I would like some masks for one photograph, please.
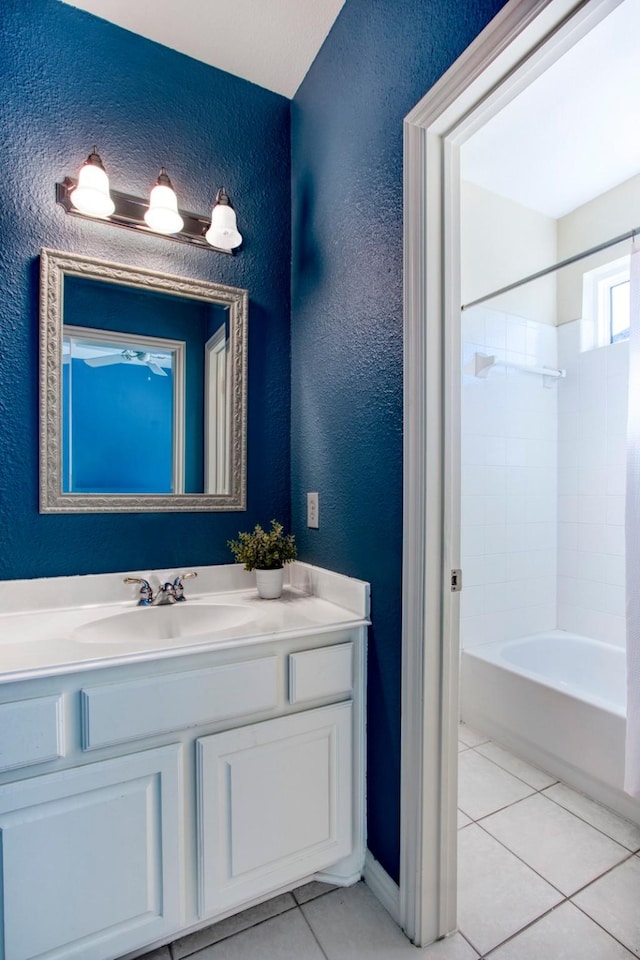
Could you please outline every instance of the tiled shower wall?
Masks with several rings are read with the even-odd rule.
[[[475,352],[526,365],[557,367],[557,329],[551,326],[483,307],[476,307],[462,313],[463,364],[462,411],[462,556],[464,587],[461,597],[461,640],[464,647],[556,628],[557,552],[557,414],[558,383],[546,388],[542,377],[496,365],[483,380],[472,375]]]
[[[628,389],[628,342],[624,341],[581,353],[579,320],[558,327],[559,364],[567,369],[567,379],[560,384],[558,394],[559,483],[558,534],[558,627],[622,646],[625,642],[625,530],[624,526],[627,399]]]
[[[461,598],[461,637],[463,647],[560,628],[620,645],[625,643],[624,513],[628,363],[628,342],[580,353],[579,320],[556,328],[479,306],[463,313],[462,458],[462,556],[464,588]],[[568,377],[546,388],[542,377],[495,365],[486,379],[473,376],[475,352],[522,364],[566,368]]]

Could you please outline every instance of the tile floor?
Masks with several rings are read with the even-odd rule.
[[[143,960],[410,960],[599,960],[626,960],[640,955],[640,829],[536,769],[462,724],[460,728],[459,840],[459,934],[421,950],[412,946],[363,883],[342,890],[313,882],[148,954]]]

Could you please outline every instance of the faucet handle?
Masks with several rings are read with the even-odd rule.
[[[173,587],[175,599],[178,601],[185,601],[184,593],[183,580],[197,577],[197,572],[193,571],[176,576],[173,582]]]
[[[141,585],[140,592],[140,598],[137,605],[151,605],[153,598],[153,591],[148,581],[144,578],[126,577],[123,582],[126,584],[132,584],[137,583]]]

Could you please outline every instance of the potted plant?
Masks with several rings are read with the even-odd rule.
[[[239,532],[237,540],[229,540],[228,544],[237,561],[243,564],[246,571],[256,571],[256,580],[259,596],[265,599],[276,599],[282,594],[284,564],[296,560],[297,552],[294,536],[290,534],[284,535],[282,524],[272,519],[270,531],[265,531],[258,523],[252,532]]]

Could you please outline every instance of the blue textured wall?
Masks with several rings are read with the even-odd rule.
[[[502,6],[502,0],[348,0],[293,102],[292,116],[293,283],[292,298],[292,516],[304,559],[372,582],[372,629],[370,637],[368,696],[368,848],[396,880],[399,862],[402,484],[402,119]],[[304,528],[305,491],[320,492],[320,530]]]
[[[290,197],[289,100],[130,33],[55,0],[2,0],[0,143],[1,202],[0,213],[0,579],[230,562],[226,539],[259,521],[267,523],[273,515],[289,522]],[[248,513],[57,516],[38,514],[38,254],[42,245],[183,275],[244,287],[249,290]],[[235,258],[66,216],[54,199],[54,182],[76,171],[96,142],[115,188],[145,197],[163,163],[167,166],[184,209],[208,213],[217,188],[224,184],[234,202],[245,243]]]

